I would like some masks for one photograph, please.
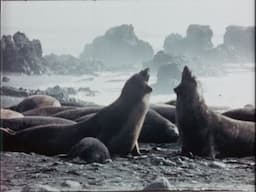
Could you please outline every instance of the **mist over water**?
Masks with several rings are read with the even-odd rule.
[[[78,92],[74,97],[82,100],[97,103],[95,104],[107,105],[113,102],[118,97],[125,82],[135,71],[133,72],[106,72],[98,73],[98,76],[86,75],[79,76],[55,75],[30,76],[26,75],[9,75],[11,81],[2,85],[4,85],[34,89],[44,89],[58,85],[62,87],[74,87],[72,88],[88,87],[92,90],[96,91],[96,96],[87,96],[82,92]],[[255,77],[254,68],[254,64],[251,63],[241,67],[232,69],[225,75],[206,77],[198,77],[199,85],[199,90],[205,99],[206,103],[211,106],[225,106],[233,108],[242,107],[247,104],[254,104],[255,100],[255,90],[254,81]],[[162,94],[152,94],[150,101],[153,103],[165,102],[176,98],[176,96],[170,87],[170,93]],[[152,84],[156,82],[156,76],[151,74],[149,84]]]

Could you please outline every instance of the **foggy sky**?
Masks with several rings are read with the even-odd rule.
[[[1,2],[1,35],[6,34],[13,34],[18,31],[24,32],[31,39],[40,39],[43,47],[44,54],[48,54],[52,52],[58,54],[71,54],[78,56],[86,43],[90,43],[96,36],[104,34],[106,30],[111,27],[123,24],[133,24],[135,31],[139,38],[150,42],[154,49],[156,51],[162,48],[165,37],[171,33],[179,33],[184,35],[189,24],[201,24],[210,25],[213,30],[215,35],[213,40],[215,44],[222,42],[222,36],[225,31],[225,27],[232,24],[245,26],[254,25],[254,0],[171,0],[109,0],[107,1],[49,1]]]

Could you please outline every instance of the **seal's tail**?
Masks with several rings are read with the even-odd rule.
[[[16,132],[11,129],[7,128],[2,128],[1,126],[0,131],[0,147],[1,151],[14,151],[16,145],[17,147],[16,142],[16,136],[15,138]]]

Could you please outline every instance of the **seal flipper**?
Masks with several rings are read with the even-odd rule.
[[[16,132],[13,130],[9,128],[0,128],[0,137],[2,141],[1,144],[1,150],[6,151],[18,151],[18,147],[19,145],[17,144],[16,137]]]
[[[131,154],[134,156],[140,156],[141,154],[138,143],[137,141],[135,144],[135,146],[132,151]]]

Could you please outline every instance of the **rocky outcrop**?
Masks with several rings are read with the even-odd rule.
[[[144,67],[149,67],[153,72],[157,72],[161,66],[172,65],[180,65],[182,66],[186,64],[187,62],[186,57],[184,56],[179,56],[171,55],[162,50],[160,51],[159,51],[154,55],[153,59],[150,60],[146,62],[144,62]]]
[[[254,56],[255,48],[254,44],[255,34],[255,27],[253,26],[248,27],[236,26],[228,26],[224,35],[224,43],[219,46],[218,48],[226,55],[228,63],[229,62],[250,62],[254,61]]]
[[[85,45],[84,49],[80,56],[81,61],[92,59],[98,59],[103,61],[106,69],[119,69],[130,68],[137,65],[142,63],[143,61],[148,60],[153,57],[153,50],[150,44],[146,42],[139,39],[135,34],[134,29],[132,25],[121,25],[116,27],[111,28],[102,36],[95,38],[91,44]]]
[[[211,40],[213,35],[213,31],[211,30],[210,26],[206,25],[200,25],[192,24],[191,26],[190,24],[186,32],[186,36],[184,37],[178,34],[171,34],[167,36],[164,42],[164,50],[168,53],[172,54],[173,55],[184,55],[191,56],[200,55],[204,54],[208,50],[213,48],[213,45]]]
[[[198,60],[202,63],[207,66],[212,65],[227,63],[242,62],[254,62],[254,44],[255,26],[248,27],[236,26],[228,26],[224,35],[224,42],[218,46],[214,47],[212,41],[213,32],[208,25],[195,25],[193,24],[188,27],[185,38],[180,35],[173,33],[166,37],[164,44],[164,51],[171,55],[180,56],[178,55],[186,56],[190,58]],[[215,66],[209,66],[213,68]]]
[[[168,64],[160,66],[157,73],[157,80],[156,84],[153,85],[154,92],[157,94],[160,93],[172,93],[173,91],[173,89],[177,84],[180,78],[181,69],[179,64],[172,63],[174,64]]]
[[[24,33],[18,32],[13,35],[14,36],[8,35],[3,35],[1,41],[1,48],[3,59],[3,63],[2,64],[4,73],[5,72],[19,72],[29,74],[41,74],[45,72],[46,70],[44,57],[43,59],[42,54],[42,49],[41,44],[39,40],[29,40]]]

